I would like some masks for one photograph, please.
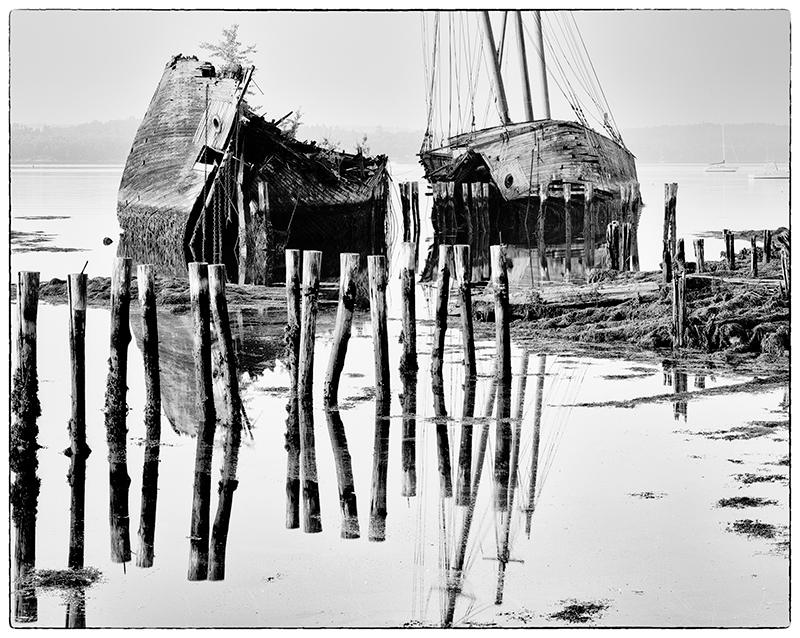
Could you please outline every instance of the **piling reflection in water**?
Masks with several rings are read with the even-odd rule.
[[[541,354],[539,358],[539,365],[537,376],[536,394],[534,407],[533,428],[531,447],[531,471],[527,503],[525,508],[526,516],[526,536],[530,538],[532,516],[535,508],[539,459],[540,437],[540,431],[542,418],[543,396],[544,381],[546,364],[546,354]]]
[[[688,374],[678,369],[673,361],[666,360],[662,362],[662,366],[664,385],[674,388],[675,394],[684,393],[688,391]],[[679,421],[682,417],[686,422],[688,414],[688,402],[680,399],[672,402],[674,419]],[[698,385],[697,379],[700,377],[696,377],[695,381],[696,387],[705,387],[705,378],[703,377],[701,382],[702,386]]]
[[[461,423],[461,436],[459,449],[458,468],[456,487],[456,504],[462,506],[468,505],[470,500],[472,473],[473,421],[475,407],[477,380],[475,376],[467,373],[464,383],[464,394]]]
[[[403,477],[402,482],[402,496],[409,497],[414,497],[417,493],[416,442],[417,438],[416,428],[417,392],[417,375],[416,371],[402,375],[403,392],[400,398],[402,406],[402,445],[401,443]]]

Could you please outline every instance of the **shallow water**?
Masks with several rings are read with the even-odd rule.
[[[588,358],[566,352],[544,356],[543,399],[535,499],[529,538],[524,530],[530,490],[536,391],[542,357],[530,351],[521,421],[516,420],[523,352],[514,346],[510,429],[521,428],[517,482],[502,606],[494,604],[503,522],[493,507],[498,440],[496,421],[473,421],[473,477],[482,429],[488,426],[488,446],[467,550],[462,595],[456,600],[455,625],[560,626],[569,623],[549,617],[573,600],[606,606],[590,623],[595,626],[784,626],[788,621],[788,559],[779,539],[749,538],[727,530],[734,520],[755,519],[785,528],[789,520],[786,482],[744,483],[736,475],[786,474],[787,468],[773,464],[788,454],[788,430],[777,426],[769,435],[747,440],[712,438],[707,434],[759,421],[787,421],[783,388],[762,393],[700,397],[686,404],[667,402],[624,408],[583,405],[744,381],[746,377],[700,377],[650,363]],[[285,528],[286,453],[283,448],[289,375],[280,357],[283,314],[233,313],[234,328],[243,349],[263,351],[263,359],[249,357],[241,388],[253,434],[243,440],[229,536],[225,581],[187,582],[187,570],[195,441],[187,411],[194,392],[186,315],[159,314],[162,349],[161,382],[172,387],[164,396],[154,567],[146,569],[110,562],[108,468],[102,410],[108,348],[109,312],[90,309],[87,324],[87,424],[90,447],[86,484],[86,565],[101,569],[103,580],[85,590],[85,620],[88,627],[395,627],[407,624],[440,625],[446,605],[446,574],[462,534],[464,508],[441,496],[437,430],[429,372],[430,324],[423,320],[418,329],[419,370],[416,431],[416,497],[403,497],[403,387],[394,364],[389,432],[386,540],[368,541],[375,427],[371,330],[368,315],[357,313],[339,395],[357,496],[361,539],[342,539],[334,454],[319,396],[314,411],[323,532],[313,535]],[[37,569],[65,569],[67,562],[70,490],[65,478],[70,461],[59,452],[68,446],[69,384],[66,307],[43,305],[39,314],[40,428],[39,476],[42,482],[37,525]],[[142,358],[132,343],[129,360],[128,470],[130,475],[131,545],[136,552],[144,447]],[[444,378],[450,463],[456,487],[464,380],[458,328],[448,330]],[[66,601],[60,592],[37,591],[37,627],[64,627]],[[494,343],[479,342],[475,415],[483,415],[490,390]],[[315,388],[321,388],[332,340],[332,315],[321,315],[315,353]],[[744,495],[775,499],[778,505],[735,511],[714,506],[720,498]],[[390,297],[390,354],[393,365],[399,355],[398,296]],[[430,320],[433,311],[420,293],[418,318]],[[214,450],[216,478],[223,450]]]
[[[72,166],[25,167],[16,166],[11,169],[11,231],[22,235],[12,238],[12,270],[39,270],[43,281],[55,277],[66,280],[66,274],[81,271],[86,261],[88,276],[110,276],[119,230],[116,215],[116,197],[123,166],[90,167]],[[641,269],[654,271],[660,267],[663,218],[664,184],[674,182],[679,184],[677,200],[677,235],[685,239],[689,258],[694,259],[691,242],[698,234],[730,228],[736,230],[772,228],[789,225],[789,180],[755,180],[750,177],[761,165],[742,165],[736,173],[706,173],[703,165],[641,164],[637,166],[644,206],[638,236]],[[432,232],[430,217],[431,198],[424,196],[425,186],[420,165],[394,163],[390,165],[394,182],[391,190],[396,228],[401,228],[399,195],[396,184],[402,181],[420,181],[420,214],[423,222],[421,257],[425,257]],[[706,259],[716,259],[723,247],[722,239],[705,238]],[[114,244],[103,246],[103,237],[113,238]],[[77,252],[63,252],[64,247]]]

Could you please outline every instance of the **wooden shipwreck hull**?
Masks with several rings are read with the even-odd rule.
[[[316,144],[298,141],[285,134],[276,123],[253,113],[244,100],[252,70],[238,68],[218,73],[212,65],[193,57],[175,56],[167,65],[134,140],[119,187],[117,213],[123,233],[118,253],[141,263],[156,263],[162,273],[185,277],[187,262],[225,263],[230,280],[240,283],[268,283],[281,275],[284,248],[323,250],[322,277],[338,276],[339,252],[359,252],[366,263],[366,254],[385,254],[389,180],[386,156],[372,158],[320,148]]]
[[[432,221],[434,229],[433,253],[423,272],[423,278],[432,277],[439,243],[470,243],[475,277],[488,279],[489,244],[504,243],[514,266],[510,275],[512,282],[528,284],[545,281],[586,279],[591,268],[610,268],[638,270],[638,250],[636,238],[641,201],[633,155],[620,144],[576,122],[549,119],[491,128],[451,138],[446,147],[420,152],[420,159],[433,191]]]

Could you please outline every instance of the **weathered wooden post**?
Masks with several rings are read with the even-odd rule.
[[[638,273],[640,269],[640,264],[638,246],[638,232],[641,203],[641,199],[640,184],[635,181],[632,186],[631,221],[630,242],[631,270]]]
[[[594,201],[594,189],[592,183],[586,183],[584,193],[584,224],[583,228],[584,244],[584,265],[586,270],[594,267],[595,242],[594,237],[594,224],[596,212],[596,207]]]
[[[772,254],[772,232],[769,230],[763,230],[763,255],[764,263],[770,263]]]
[[[401,207],[401,211],[403,227],[403,242],[411,241],[412,231],[411,209],[410,196],[410,182],[400,182],[398,185]]]
[[[705,267],[704,254],[704,239],[694,239],[693,241],[695,256],[696,256],[697,270],[698,273],[704,273],[706,269]]]
[[[535,500],[537,480],[540,440],[540,430],[542,415],[543,393],[546,363],[546,354],[539,355],[539,367],[537,375],[536,397],[534,408],[534,416],[533,431],[531,449],[531,476],[526,507],[525,506],[526,518],[526,536],[530,538],[531,525],[533,512],[535,507]]]
[[[388,470],[388,448],[390,397],[390,374],[388,348],[387,310],[385,293],[388,279],[386,257],[382,255],[370,255],[368,259],[368,272],[370,288],[370,304],[374,351],[376,405],[375,410],[375,434],[369,530],[369,541],[381,541],[385,539],[386,503],[386,489]]]
[[[541,282],[549,281],[548,263],[547,260],[545,238],[545,223],[547,200],[549,189],[549,183],[540,184],[539,185],[539,206],[537,222],[537,249],[539,257],[540,275]]]
[[[136,566],[148,568],[153,566],[155,529],[157,505],[161,426],[161,398],[157,317],[155,286],[155,270],[153,264],[138,265],[137,272],[138,293],[141,312],[143,362],[145,377],[145,399],[144,422],[146,435],[142,482],[140,521],[138,533],[138,551],[136,557]]]
[[[728,263],[729,270],[732,271],[736,269],[735,242],[735,234],[726,228],[723,232],[725,237],[726,251],[726,259]]]
[[[226,553],[227,541],[234,493],[238,486],[237,472],[242,426],[242,407],[239,386],[236,357],[230,325],[226,296],[226,270],[224,265],[211,265],[209,269],[209,283],[212,317],[218,336],[217,342],[220,358],[219,367],[226,400],[224,403],[227,407],[224,447],[224,457],[218,489],[218,508],[212,529],[208,570],[208,580],[223,580],[225,575]]]
[[[452,253],[453,249],[451,245],[443,244],[439,246],[438,262],[437,293],[435,311],[435,322],[433,340],[433,349],[431,357],[431,375],[441,375],[442,371],[447,320],[448,302],[450,282],[450,265],[452,261]]]
[[[751,277],[757,277],[758,273],[758,260],[757,255],[756,236],[752,234],[751,239]]]
[[[313,369],[320,268],[322,256],[321,251],[304,251],[303,258],[300,351],[298,371],[299,414],[301,449],[301,479],[303,498],[303,531],[307,533],[316,533],[322,531],[318,478],[315,451],[315,440],[313,414]]]
[[[212,459],[216,420],[216,411],[213,394],[211,357],[210,304],[208,273],[208,264],[201,262],[191,262],[189,267],[190,296],[194,328],[193,339],[193,351],[199,419],[196,431],[196,450],[190,537],[190,551],[188,579],[192,581],[208,579],[208,569]]]
[[[682,268],[674,267],[673,278],[672,284],[673,288],[673,316],[674,346],[680,348],[684,345],[685,320],[686,316],[685,285],[685,270]]]
[[[128,501],[130,480],[127,469],[127,363],[128,345],[131,339],[129,320],[130,298],[131,259],[116,258],[114,264],[111,280],[111,318],[109,368],[105,398],[105,423],[108,447],[110,489],[109,516],[111,535],[111,558],[113,562],[127,562],[131,559],[129,507]]]
[[[358,274],[360,254],[356,253],[341,253],[340,258],[340,281],[339,300],[332,348],[325,379],[323,396],[326,406],[336,406],[338,402],[338,389],[346,355],[351,331],[353,313],[355,306],[357,293],[356,286],[356,279]]]
[[[401,249],[401,272],[402,320],[401,337],[402,349],[400,361],[400,367],[401,375],[416,373],[418,366],[416,349],[415,280],[415,269],[416,245],[411,242],[403,242]]]
[[[477,374],[473,325],[471,291],[471,283],[472,269],[470,249],[469,245],[460,244],[454,246],[455,267],[460,303],[462,331],[462,338],[466,371],[469,376],[473,376]]]
[[[373,337],[375,374],[375,394],[380,408],[385,409],[387,415],[390,405],[390,373],[389,362],[386,293],[388,278],[386,257],[382,255],[370,255],[368,259],[368,271],[370,291],[370,307]]]
[[[619,223],[617,220],[613,220],[607,225],[606,232],[606,239],[608,251],[609,263],[609,268],[612,270],[619,270],[620,266],[620,254],[619,250],[620,244],[620,236]]]
[[[285,437],[287,453],[286,502],[286,529],[300,528],[300,437],[298,391],[298,367],[300,352],[301,275],[301,253],[298,249],[285,250],[287,310],[287,322],[285,338],[290,380],[290,392]]]
[[[672,276],[672,256],[675,252],[676,232],[676,213],[677,183],[665,183],[664,221],[663,230],[662,266],[663,280],[666,283],[670,283]]]
[[[564,280],[569,282],[571,278],[572,242],[572,223],[571,206],[570,202],[571,198],[571,184],[565,182],[563,185],[564,211],[565,231]]]
[[[68,275],[68,298],[70,314],[69,335],[71,370],[71,416],[69,424],[70,446],[65,452],[70,458],[70,467],[68,475],[68,482],[71,488],[70,519],[70,537],[68,565],[72,569],[81,569],[84,565],[85,495],[85,482],[86,460],[91,451],[86,443],[85,370],[85,330],[87,299],[86,295],[87,275],[81,273]]]
[[[785,298],[790,298],[790,256],[787,248],[783,248],[781,252],[782,285]]]
[[[630,222],[624,222],[621,226],[621,266],[620,270],[625,271],[631,271],[630,262],[631,254],[630,250],[631,246],[631,226]]]
[[[37,350],[37,329],[39,272],[22,271],[18,273],[17,296],[17,314],[18,320],[16,340],[17,365],[14,372],[11,399],[11,408],[14,419],[11,428],[9,451],[9,465],[14,477],[10,490],[11,516],[15,537],[14,552],[14,577],[15,584],[13,617],[18,622],[32,622],[38,619],[38,603],[34,588],[23,586],[23,582],[35,568],[36,558],[36,529],[39,489],[37,450],[38,418],[42,412],[38,396]]]
[[[421,224],[419,202],[419,185],[416,181],[411,183],[411,212],[413,223],[413,228],[412,237],[410,241],[414,243],[414,272],[418,272],[419,268],[418,259],[420,238],[421,236]]]
[[[509,294],[506,259],[504,246],[494,245],[491,249],[492,283],[494,295],[496,338],[496,356],[498,364],[498,376],[504,382],[510,382],[511,378],[510,337],[509,325],[510,321],[509,300]]]
[[[71,370],[72,413],[69,426],[71,443],[70,456],[76,456],[80,454],[88,455],[89,451],[86,443],[85,364],[85,334],[87,299],[86,295],[87,275],[83,273],[68,275],[68,298],[70,314],[69,335]]]

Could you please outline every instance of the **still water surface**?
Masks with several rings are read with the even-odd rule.
[[[229,535],[225,581],[187,582],[195,440],[192,436],[194,384],[189,316],[161,312],[162,436],[154,567],[146,569],[110,562],[108,462],[102,409],[107,369],[109,313],[91,308],[87,320],[87,428],[90,448],[86,484],[86,565],[100,568],[104,578],[85,592],[85,620],[88,627],[391,627],[409,624],[439,625],[445,617],[454,556],[461,542],[465,508],[441,493],[442,459],[448,459],[455,488],[464,431],[472,430],[473,477],[484,427],[488,443],[468,541],[461,593],[456,600],[454,622],[512,626],[563,626],[567,622],[550,617],[573,602],[600,604],[593,626],[782,626],[788,622],[788,560],[782,534],[788,524],[788,489],[784,480],[747,484],[742,476],[786,475],[787,468],[775,464],[789,453],[786,427],[752,439],[718,436],[755,421],[786,422],[785,390],[700,397],[688,403],[668,400],[624,409],[602,403],[746,381],[736,375],[702,376],[647,363],[513,349],[510,431],[519,431],[519,459],[502,605],[495,605],[499,562],[505,546],[505,517],[494,509],[499,428],[495,419],[462,421],[464,381],[458,328],[448,330],[444,378],[448,420],[434,420],[430,368],[432,294],[420,288],[417,299],[419,368],[415,437],[416,496],[404,496],[404,417],[400,395],[406,390],[394,365],[388,445],[386,540],[368,541],[376,428],[371,330],[368,314],[357,314],[339,395],[357,498],[361,538],[341,539],[337,467],[319,391],[315,397],[315,428],[323,531],[317,535],[286,529],[284,433],[289,380],[281,355],[284,313],[234,312],[233,322],[242,355],[242,394],[253,431],[243,439]],[[114,201],[121,168],[69,168],[12,170],[12,230],[47,233],[44,246],[77,248],[82,252],[13,252],[11,270],[40,269],[44,280],[80,270],[88,258],[90,276],[108,275],[116,244],[102,246],[102,236],[115,237]],[[708,176],[698,167],[644,166],[639,168],[645,207],[639,240],[643,268],[656,268],[660,240],[663,182],[678,181],[678,232],[788,226],[788,183],[748,181],[747,172]],[[67,307],[42,304],[39,315],[40,434],[37,569],[64,569],[67,565],[70,489],[66,479],[70,396]],[[142,361],[136,340],[129,351],[128,404],[131,546],[136,552],[144,449]],[[479,341],[475,415],[494,414],[491,407],[493,343]],[[64,627],[67,601],[59,592],[38,590],[35,627]],[[318,322],[314,388],[321,388],[332,340],[333,315],[323,313]],[[393,365],[399,357],[399,290],[394,276],[390,290],[390,355]],[[731,524],[751,518],[777,526],[778,538],[752,538],[730,531]],[[740,510],[715,507],[719,498],[749,496],[775,500],[776,505]],[[542,398],[534,499],[530,497],[539,380]],[[421,178],[418,166],[395,167],[395,181]],[[216,478],[223,451],[219,446],[214,453]],[[139,334],[134,305],[133,332]]]
[[[80,271],[88,259],[86,272],[92,276],[109,276],[119,233],[116,217],[116,198],[123,167],[82,167],[78,166],[24,167],[16,166],[11,170],[11,230],[21,235],[12,238],[13,270],[39,270],[43,280],[55,277],[66,279],[67,273]],[[677,226],[679,236],[684,237],[691,258],[691,239],[699,233],[710,231],[775,228],[789,225],[789,180],[757,180],[750,177],[761,165],[742,165],[736,173],[706,173],[701,165],[639,164],[638,171],[644,205],[639,232],[640,263],[643,270],[659,269],[663,218],[664,183],[679,183],[677,203]],[[425,191],[421,165],[393,164],[392,169],[394,181],[419,181]],[[420,213],[426,224],[422,237],[430,237],[430,197],[420,196]],[[723,250],[723,241],[706,238],[706,258],[713,258]],[[399,197],[396,187],[392,189],[394,212],[399,216]],[[113,238],[114,244],[103,246],[103,237]],[[49,252],[59,248],[67,248],[77,252]]]

